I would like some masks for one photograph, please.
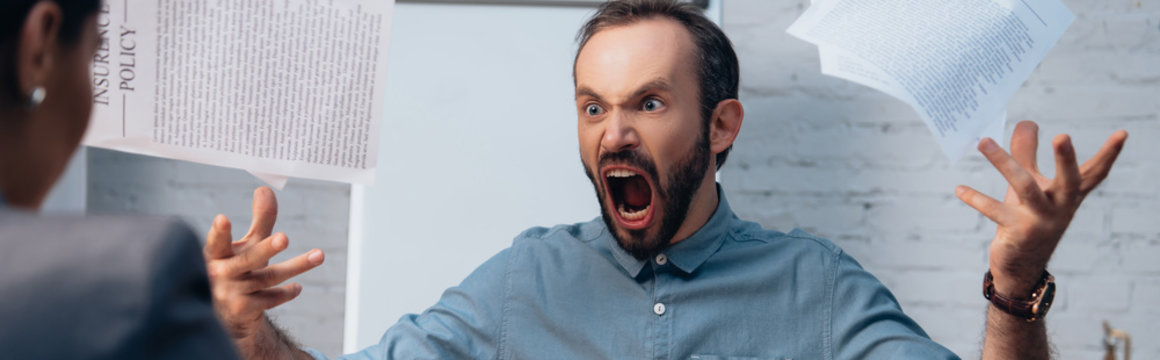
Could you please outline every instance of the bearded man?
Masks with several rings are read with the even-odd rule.
[[[580,157],[602,208],[601,218],[584,223],[527,230],[421,315],[408,315],[384,334],[380,343],[345,359],[555,359],[958,358],[929,339],[882,284],[830,241],[799,231],[782,233],[736,218],[711,171],[723,165],[742,125],[744,110],[738,98],[739,66],[728,37],[694,7],[669,0],[627,0],[606,2],[582,29],[573,71]],[[988,138],[978,148],[1012,184],[1007,199],[1002,203],[963,186],[955,191],[962,200],[1000,224],[991,249],[989,283],[996,305],[988,311],[984,358],[1045,358],[1049,352],[1042,317],[1051,303],[1041,290],[1051,283],[1044,267],[1083,197],[1106,176],[1127,135],[1117,132],[1094,158],[1080,168],[1066,135],[1053,141],[1059,173],[1052,181],[1035,170],[1036,128],[1028,121],[1017,126],[1010,156]],[[324,358],[318,352],[301,350],[270,322],[263,312],[295,297],[302,289],[296,284],[276,285],[323,262],[318,250],[267,267],[269,258],[287,247],[286,235],[271,233],[276,206],[271,191],[262,188],[255,193],[255,223],[247,237],[231,245],[228,220],[219,216],[209,234],[206,250],[217,309],[244,355],[249,358]],[[1032,301],[1032,312],[1020,307]]]

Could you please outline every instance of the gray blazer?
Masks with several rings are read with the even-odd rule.
[[[39,216],[0,208],[0,359],[237,359],[235,349],[214,315],[200,243],[188,227],[173,219],[120,216]]]

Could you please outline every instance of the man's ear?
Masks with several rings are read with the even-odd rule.
[[[709,135],[710,149],[713,154],[716,154],[726,150],[732,145],[738,134],[743,121],[744,113],[744,109],[740,101],[736,99],[726,99],[718,103],[712,115],[709,127]]]
[[[20,31],[19,37],[20,41],[15,56],[15,71],[18,88],[22,93],[18,95],[22,98],[30,94],[35,87],[47,85],[54,69],[59,43],[59,33],[62,17],[62,12],[58,4],[52,1],[38,1],[30,10]]]

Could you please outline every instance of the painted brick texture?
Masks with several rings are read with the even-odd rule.
[[[867,88],[820,74],[816,47],[785,34],[785,30],[809,4],[809,0],[729,0],[724,7],[724,27],[736,47],[742,65],[741,98],[747,110],[745,124],[721,178],[737,214],[783,232],[796,226],[834,240],[889,286],[909,313],[938,341],[965,358],[979,356],[986,304],[979,290],[995,225],[956,199],[952,191],[957,184],[967,184],[995,197],[1001,197],[1006,185],[1000,175],[978,154],[951,165],[917,115],[901,102]],[[1030,119],[1040,123],[1042,144],[1058,133],[1071,133],[1080,160],[1090,157],[1115,129],[1127,129],[1131,137],[1109,179],[1088,197],[1050,263],[1060,288],[1056,308],[1048,319],[1050,336],[1062,359],[1102,359],[1102,320],[1134,335],[1134,358],[1160,358],[1160,264],[1160,158],[1160,147],[1154,143],[1160,133],[1160,1],[1126,1],[1064,0],[1078,18],[1009,105],[1010,131],[1017,120]],[[1048,147],[1039,151],[1040,166],[1047,175],[1055,172]]]

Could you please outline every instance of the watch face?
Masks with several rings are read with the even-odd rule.
[[[1036,313],[1036,317],[1041,319],[1045,317],[1052,305],[1055,293],[1055,286],[1054,282],[1048,282],[1041,299],[1038,304],[1036,304],[1037,309]]]

